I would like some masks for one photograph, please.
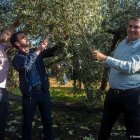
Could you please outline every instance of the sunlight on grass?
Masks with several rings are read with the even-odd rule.
[[[16,95],[19,96],[21,96],[22,95],[19,89],[20,88],[15,88],[10,91],[11,92]]]
[[[82,102],[85,98],[85,92],[83,91],[78,92],[74,93],[72,88],[64,87],[66,88],[62,87],[53,88],[55,87],[51,88],[50,87],[51,96],[52,100],[56,102],[59,101],[60,101],[64,102],[62,101],[67,102]]]
[[[52,100],[52,101],[57,102],[72,102],[70,103],[79,102],[83,102],[84,99],[85,101],[85,93],[84,91],[76,92],[77,93],[73,92],[73,89],[68,87],[51,87],[50,89],[50,93]],[[20,88],[15,88],[11,90],[12,93],[18,96],[21,96],[22,95],[19,89]]]
[[[82,139],[85,140],[95,140],[91,134],[88,135],[90,136],[86,136]]]

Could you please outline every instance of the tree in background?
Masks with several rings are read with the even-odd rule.
[[[22,1],[18,0],[11,1],[11,9],[7,12],[6,8],[4,8],[5,14],[0,13],[3,18],[2,19],[3,25],[9,22],[19,15],[22,23],[19,28],[29,32],[31,38],[37,43],[44,38],[47,34],[51,35],[50,43],[50,47],[59,44],[63,44],[64,48],[60,55],[45,64],[50,66],[50,67],[58,62],[63,63],[63,62],[68,63],[63,70],[67,76],[71,75],[71,69],[73,72],[74,90],[80,89],[83,82],[84,88],[86,92],[86,96],[88,100],[92,98],[97,99],[98,95],[103,95],[99,93],[105,90],[107,81],[107,74],[108,70],[101,62],[95,61],[91,58],[91,53],[90,55],[92,49],[98,49],[107,54],[111,55],[117,43],[126,35],[125,33],[127,21],[130,16],[138,15],[140,12],[140,4],[138,0],[99,0],[98,1],[94,0],[64,0],[66,1],[58,0],[29,0],[31,1],[26,0]],[[14,71],[11,70],[14,78],[16,77]]]

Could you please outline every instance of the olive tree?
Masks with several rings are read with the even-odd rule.
[[[105,64],[98,61],[93,60],[91,53],[92,50],[95,49],[99,50],[108,55],[111,55],[116,45],[126,34],[126,29],[128,18],[135,15],[139,14],[139,7],[140,5],[138,0],[101,0],[95,1],[97,0],[67,0],[63,1],[59,0],[29,0],[31,1],[25,0],[22,1],[18,0],[14,0],[11,4],[11,11],[9,14],[11,18],[20,17],[21,23],[19,29],[27,31],[31,35],[30,37],[37,43],[42,39],[48,34],[52,35],[51,36],[50,43],[50,47],[56,44],[63,44],[63,49],[58,57],[54,58],[51,64],[53,64],[59,61],[67,63],[65,70],[67,75],[70,75],[70,69],[73,71],[74,89],[80,88],[83,83],[86,94],[87,99],[91,99],[91,97],[96,99],[98,94],[103,92],[97,92],[97,90],[104,91],[106,87],[107,80],[107,76],[108,68],[103,66]]]

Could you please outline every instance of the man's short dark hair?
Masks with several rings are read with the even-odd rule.
[[[132,20],[136,21],[140,21],[140,16],[134,16],[136,17],[131,17],[130,16],[129,21]]]
[[[18,49],[18,48],[15,43],[16,42],[18,41],[17,36],[19,34],[24,32],[21,31],[19,31],[17,32],[12,35],[10,39],[10,44],[11,42],[12,46]]]

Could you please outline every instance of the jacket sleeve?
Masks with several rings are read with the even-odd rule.
[[[44,50],[40,55],[42,55],[43,58],[56,56],[61,50],[62,52],[63,46],[64,48],[64,43],[60,42],[59,43],[54,46],[55,47],[49,48]]]
[[[45,49],[42,53],[41,51],[40,57],[41,56],[44,58],[48,57],[52,57],[55,56],[55,48],[49,48]]]
[[[17,71],[29,71],[31,69],[37,58],[37,54],[36,56],[35,52],[31,53],[29,55],[25,55],[17,54],[13,59],[12,63],[14,67]]]

